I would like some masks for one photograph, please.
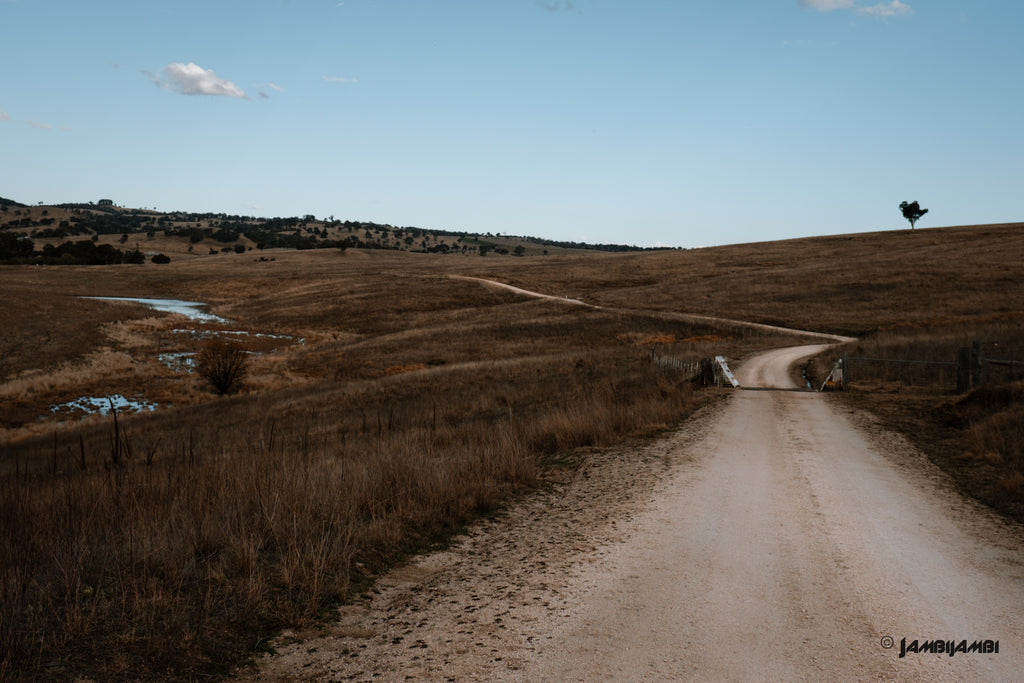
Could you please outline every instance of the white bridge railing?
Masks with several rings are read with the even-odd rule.
[[[723,384],[723,380],[729,382],[733,388],[739,388],[740,384],[731,371],[724,357],[720,356],[716,356],[714,360],[717,384]]]

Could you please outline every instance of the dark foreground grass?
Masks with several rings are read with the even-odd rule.
[[[580,356],[570,365],[561,360],[432,370],[354,383],[324,382],[301,393],[223,398],[216,412],[198,409],[96,426],[76,435],[25,445],[12,455],[23,463],[0,482],[0,676],[67,680],[82,675],[104,680],[151,678],[188,680],[225,672],[279,628],[308,624],[400,555],[442,538],[542,480],[547,457],[581,446],[598,446],[664,429],[707,399],[670,369],[652,366],[633,347],[618,352]]]

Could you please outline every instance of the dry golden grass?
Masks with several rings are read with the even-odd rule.
[[[958,350],[978,342],[985,358],[1020,362],[1024,357],[1024,316],[1007,305],[1016,296],[1011,289],[995,289],[972,300],[978,312],[973,316],[952,316],[937,303],[930,316],[919,316],[914,322],[894,321],[856,341],[832,349],[811,360],[806,370],[813,383],[821,383],[837,358],[844,355],[851,359],[847,372],[848,382],[841,399],[876,412],[888,425],[907,434],[968,493],[1008,515],[1024,521],[1024,486],[1020,486],[1024,472],[1024,431],[1024,391],[1020,382],[1024,377],[1024,366],[987,365],[984,380],[965,395],[956,395]],[[884,362],[860,358],[938,362],[939,364]],[[938,289],[936,302],[953,294]]]
[[[57,678],[83,672],[103,678],[137,672],[184,678],[222,669],[271,629],[308,622],[393,558],[452,531],[543,477],[544,457],[578,446],[599,446],[662,429],[705,401],[676,373],[649,365],[646,350],[620,341],[619,336],[688,338],[704,329],[533,300],[445,277],[449,262],[388,255],[282,254],[276,261],[214,268],[172,263],[165,268],[77,268],[74,289],[47,280],[65,270],[16,268],[9,273],[43,300],[59,302],[84,294],[168,295],[214,302],[214,312],[232,318],[231,330],[290,335],[286,341],[241,337],[258,350],[244,394],[217,399],[195,375],[171,371],[154,358],[161,352],[199,350],[204,339],[177,329],[214,329],[126,304],[107,304],[125,319],[98,331],[94,345],[69,343],[64,358],[46,358],[53,371],[30,376],[21,371],[6,382],[2,399],[9,426],[0,471],[4,472],[1,517],[5,542],[0,623],[4,665],[19,676],[43,670]],[[122,419],[116,433],[110,418],[93,417],[74,426],[35,422],[51,403],[89,393],[135,391],[174,408]],[[87,324],[88,309],[85,320],[51,321],[55,335]]]
[[[0,519],[9,545],[0,574],[0,611],[5,659],[21,674],[58,659],[71,672],[114,677],[145,668],[155,675],[186,678],[219,669],[271,629],[310,623],[325,605],[344,598],[353,587],[399,554],[459,528],[474,515],[492,510],[510,495],[536,483],[544,456],[574,447],[607,445],[626,436],[648,434],[678,419],[699,399],[682,379],[629,358],[581,356],[575,365],[549,361],[520,366],[498,363],[344,383],[326,382],[295,392],[223,399],[209,410],[138,417],[117,433],[110,422],[16,451],[15,470],[0,484]]]
[[[473,274],[490,275],[521,287],[565,295],[598,304],[697,313],[861,337],[885,326],[925,323],[944,316],[951,321],[968,321],[995,314],[1024,315],[1024,281],[1020,256],[1024,251],[1024,230],[1020,224],[867,233],[681,251],[604,255],[585,260],[572,257],[551,257],[502,267],[502,262],[481,259]]]
[[[266,252],[258,262],[250,254],[181,259],[164,266],[4,268],[2,352],[0,486],[0,675],[110,678],[125,675],[187,679],[224,670],[276,628],[314,622],[322,607],[342,599],[395,557],[437,540],[544,479],[547,461],[566,451],[656,433],[709,399],[671,369],[650,363],[650,348],[688,362],[719,352],[733,358],[787,341],[738,326],[684,323],[657,314],[683,312],[862,336],[865,352],[946,354],[964,331],[1003,330],[997,342],[1007,344],[1021,327],[1024,281],[1020,225],[885,233],[659,253],[562,255],[530,258],[426,255],[390,252]],[[167,368],[156,355],[197,351],[203,339],[176,329],[215,329],[136,306],[78,299],[79,295],[129,295],[203,300],[236,331],[290,336],[290,340],[239,336],[254,356],[242,393],[218,399],[197,376]],[[992,492],[1012,502],[1020,491],[1020,456],[1010,450],[1016,413],[1000,414],[1021,399],[1013,392],[954,405],[941,439],[973,441],[967,463],[983,462],[992,472]],[[138,393],[162,405],[158,413],[57,425],[45,417],[50,404],[92,393]],[[483,277],[614,308],[614,312],[532,299],[448,275]],[[885,394],[894,416],[952,399],[919,393]]]

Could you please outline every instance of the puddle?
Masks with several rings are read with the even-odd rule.
[[[170,331],[175,334],[187,335],[194,340],[203,340],[215,338],[244,338],[256,340],[282,341],[290,344],[305,345],[306,339],[301,337],[297,338],[290,335],[263,333],[256,333],[244,331],[220,330],[202,330],[182,328],[177,328]],[[278,345],[273,345],[274,350],[281,347]]]
[[[177,328],[170,331],[176,334],[186,334],[198,339],[205,339],[220,336],[227,336],[246,337],[257,339],[284,340],[297,343],[304,343],[305,339],[300,338],[297,342],[294,336],[286,335],[263,333],[256,333],[245,331],[223,330],[199,330],[184,328]]]
[[[158,311],[181,314],[193,320],[212,323],[225,324],[230,321],[199,309],[208,305],[204,303],[170,299],[154,299],[127,297],[82,297],[96,300],[111,301],[123,301],[139,303]]]
[[[196,358],[197,354],[193,352],[167,352],[158,354],[157,359],[167,367],[176,372],[186,372],[191,373],[195,368],[197,363]]]
[[[286,335],[263,333],[253,333],[245,331],[224,331],[219,334],[226,335],[244,336],[259,339],[266,339],[279,340],[296,341],[294,336]],[[300,339],[295,343],[304,343],[304,339]]]
[[[84,396],[69,402],[50,406],[51,413],[58,413],[73,414],[80,411],[87,415],[98,414],[106,416],[110,413],[111,406],[120,413],[129,412],[156,411],[157,404],[140,398],[130,399],[118,394],[106,396]]]

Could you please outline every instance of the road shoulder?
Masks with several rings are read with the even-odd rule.
[[[637,446],[580,450],[569,456],[580,461],[553,471],[545,486],[514,503],[496,516],[475,523],[446,550],[425,554],[393,569],[363,596],[338,609],[338,619],[316,630],[283,633],[272,643],[273,651],[236,675],[237,681],[402,680],[512,680],[543,646],[553,626],[568,616],[584,588],[576,579],[582,568],[596,563],[611,545],[628,538],[639,514],[652,502],[681,466],[696,464],[686,445],[700,440],[712,422],[721,403],[700,409],[673,432]]]

